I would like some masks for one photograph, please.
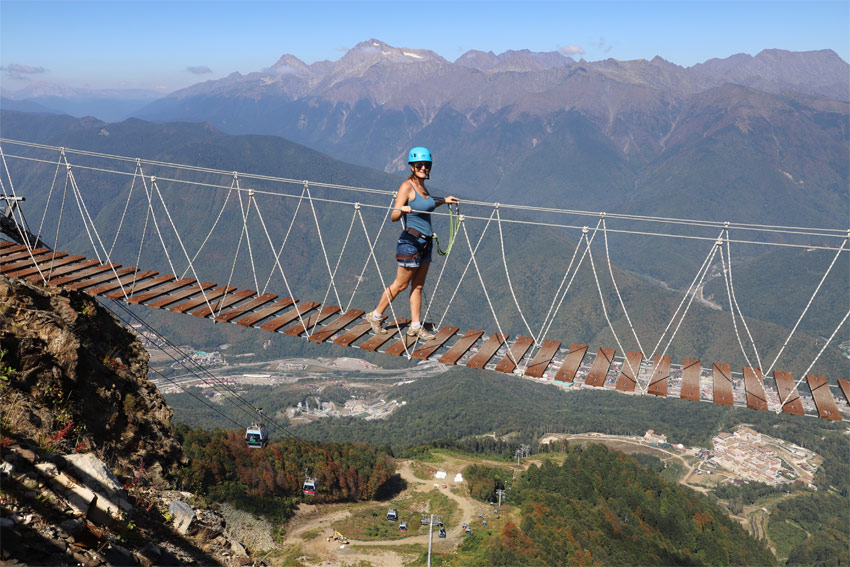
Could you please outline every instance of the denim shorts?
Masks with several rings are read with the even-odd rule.
[[[410,268],[416,268],[425,263],[430,263],[432,259],[432,239],[425,239],[419,238],[403,230],[397,242],[397,247],[396,258],[399,266]]]

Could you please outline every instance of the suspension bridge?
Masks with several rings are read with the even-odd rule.
[[[825,376],[823,357],[847,323],[850,312],[836,312],[825,339],[805,341],[798,329],[836,265],[847,267],[850,230],[766,225],[618,214],[462,200],[463,211],[434,216],[457,227],[454,241],[433,279],[424,307],[426,320],[436,320],[434,339],[423,342],[402,332],[408,324],[399,301],[391,305],[386,334],[374,335],[363,316],[389,282],[395,228],[388,220],[395,197],[394,191],[230,171],[106,154],[0,138],[0,199],[6,203],[0,226],[0,271],[6,277],[85,293],[93,297],[274,333],[394,356],[506,373],[575,388],[592,388],[839,420],[850,419],[850,389],[845,358],[841,376]],[[733,244],[737,249],[768,247],[813,251],[830,256],[827,268],[811,282],[811,293],[792,328],[765,348],[759,346],[758,328],[738,303],[733,275]],[[608,241],[615,237],[683,241],[703,256],[689,286],[677,297],[669,317],[648,331],[629,314],[635,310],[622,286]],[[705,316],[694,315],[707,279],[721,277],[726,291],[723,314],[740,350],[733,356],[744,361],[739,367],[698,353],[673,359],[683,330]],[[590,289],[605,322],[605,344],[569,340],[574,322],[564,318],[564,306],[576,294],[579,280]],[[530,234],[534,231],[570,234],[574,246],[542,251],[546,265],[520,266],[508,234]],[[807,357],[805,368],[794,373],[781,369],[790,355]],[[552,285],[523,289],[545,271]],[[453,308],[461,298],[478,308],[458,313]],[[41,215],[37,226],[29,226],[23,209]]]

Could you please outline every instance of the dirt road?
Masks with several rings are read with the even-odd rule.
[[[283,547],[290,549],[300,546],[303,564],[331,567],[347,565],[361,561],[377,567],[396,567],[418,554],[410,548],[420,546],[422,551],[428,548],[428,534],[406,537],[395,540],[360,540],[350,539],[347,546],[334,541],[327,542],[327,535],[333,532],[332,524],[343,520],[351,515],[348,504],[331,504],[327,505],[301,505],[289,524]],[[408,485],[401,497],[408,491],[425,492],[437,490],[456,503],[461,517],[447,531],[447,539],[438,538],[436,528],[433,535],[432,545],[435,552],[444,553],[457,547],[464,536],[463,523],[472,524],[478,519],[478,515],[487,512],[490,507],[467,496],[457,494],[449,489],[434,488],[435,481],[418,478],[413,472],[411,461],[396,461],[397,471]],[[456,462],[446,469],[459,470],[469,463]]]

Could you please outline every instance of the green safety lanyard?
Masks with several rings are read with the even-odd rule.
[[[449,212],[449,241],[446,250],[443,250],[440,246],[438,235],[434,233],[434,239],[436,242],[438,254],[444,256],[448,255],[452,247],[459,227],[459,204],[448,204]]]

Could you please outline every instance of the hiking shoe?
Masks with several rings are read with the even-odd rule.
[[[387,330],[383,328],[383,323],[386,318],[381,318],[375,317],[374,312],[370,312],[365,315],[365,320],[369,322],[371,327],[372,332],[376,334],[386,334]]]
[[[406,333],[408,337],[417,337],[422,340],[427,341],[431,340],[435,338],[434,334],[427,331],[423,325],[417,328],[410,327]]]

